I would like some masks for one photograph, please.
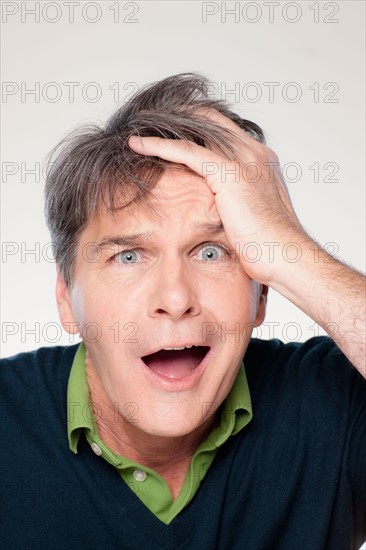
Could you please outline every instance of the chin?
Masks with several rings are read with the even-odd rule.
[[[182,437],[192,433],[203,423],[201,410],[198,414],[193,414],[186,411],[172,411],[170,406],[170,411],[168,411],[163,416],[161,413],[155,416],[149,414],[149,418],[141,418],[136,427],[141,430],[150,435],[158,437],[175,438]]]

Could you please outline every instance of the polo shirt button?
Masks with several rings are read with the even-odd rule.
[[[97,456],[101,456],[102,455],[102,451],[98,444],[94,443],[93,444],[92,442],[91,447],[93,451]]]
[[[146,472],[136,469],[135,469],[133,473],[133,476],[135,480],[140,482],[144,481],[147,477],[147,476]]]

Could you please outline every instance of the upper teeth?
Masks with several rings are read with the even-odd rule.
[[[186,345],[187,346],[180,347],[176,347],[162,348],[165,350],[182,350],[186,348],[190,348],[194,345]],[[198,346],[195,345],[197,348]]]

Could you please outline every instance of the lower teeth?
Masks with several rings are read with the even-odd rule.
[[[173,373],[171,374],[167,374],[166,376],[170,379],[176,379],[176,377]],[[188,376],[190,376],[195,369],[192,369],[192,371],[191,369],[187,375]]]

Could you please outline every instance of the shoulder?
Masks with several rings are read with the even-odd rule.
[[[284,343],[278,340],[265,341],[252,339],[248,347],[244,360],[253,408],[253,419],[247,428],[262,442],[268,456],[280,456],[279,463],[291,456],[289,473],[299,456],[303,458],[302,475],[307,475],[312,484],[323,476],[329,486],[337,488],[339,499],[344,495],[350,495],[355,516],[355,532],[363,533],[366,520],[365,498],[366,486],[366,381],[329,337],[313,337],[304,343]],[[284,449],[287,455],[281,454]]]
[[[22,389],[28,393],[31,387],[34,391],[38,391],[46,387],[50,388],[56,383],[67,382],[72,363],[79,344],[69,346],[65,346],[43,347],[33,351],[20,353],[11,357],[0,359],[0,376],[2,388],[2,395],[5,396],[7,387],[11,391],[15,390],[21,393]]]
[[[266,340],[261,340],[256,338],[252,338],[248,346],[245,358],[248,362],[257,361],[259,358],[262,362],[274,364],[273,362],[284,365],[292,361],[303,364],[315,362],[321,362],[326,358],[338,362],[339,360],[344,363],[348,361],[331,338],[324,336],[318,336],[309,339],[305,342],[296,342],[284,343],[278,339]]]
[[[20,353],[0,360],[0,367],[2,374],[7,369],[19,369],[21,370],[31,366],[43,368],[45,369],[54,367],[58,364],[72,361],[79,346],[79,343],[71,346],[61,346],[43,347],[32,351]]]
[[[80,344],[70,346],[60,346],[40,348],[30,352],[20,353],[12,357],[1,359],[0,364],[1,408],[1,436],[6,439],[8,445],[0,450],[0,455],[6,456],[5,460],[10,461],[8,453],[15,449],[24,451],[24,455],[37,444],[56,438],[56,432],[60,438],[65,437],[66,431],[67,405],[66,400],[68,379],[75,354]],[[12,459],[16,460],[13,452]]]
[[[336,415],[348,415],[351,408],[365,408],[366,398],[366,381],[348,360],[337,346],[329,337],[323,336],[314,337],[303,343],[298,342],[284,343],[276,339],[267,341],[256,339],[251,340],[244,358],[245,369],[252,398],[259,401],[272,402],[277,399],[286,400],[295,407],[311,408],[314,412],[326,409],[333,410]]]
[[[277,339],[269,340],[261,340],[252,338],[247,349],[244,360],[246,367],[250,372],[254,370],[257,376],[268,375],[272,373],[278,376],[286,372],[298,376],[316,376],[320,377],[330,375],[336,379],[347,378],[364,381],[361,375],[348,360],[331,338],[324,336],[316,336],[302,343],[298,342],[284,343]]]

